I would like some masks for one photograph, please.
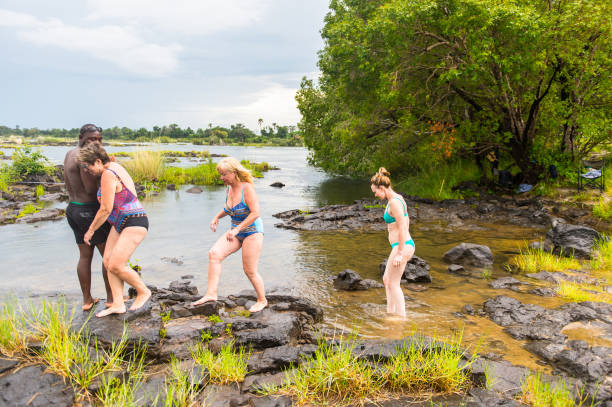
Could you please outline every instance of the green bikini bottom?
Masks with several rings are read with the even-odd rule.
[[[405,242],[406,245],[412,245],[415,249],[415,244],[413,240],[414,239],[410,239]],[[399,246],[399,242],[394,242],[396,243],[392,243],[391,246],[393,248]]]

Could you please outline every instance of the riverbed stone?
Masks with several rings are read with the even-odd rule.
[[[505,277],[492,281],[489,285],[489,286],[495,289],[506,289],[511,287],[512,286],[523,284],[522,282],[512,277]]]
[[[264,349],[288,344],[298,338],[301,331],[299,318],[297,314],[292,312],[286,312],[282,313],[274,312],[268,309],[264,310],[252,315],[249,319],[254,319],[262,325],[255,325],[251,328],[243,325],[242,329],[237,329],[233,324],[240,324],[242,317],[227,319],[224,321],[232,324],[232,329],[234,338],[237,345],[249,346],[253,349]]]
[[[336,289],[341,290],[353,291],[358,290],[366,290],[372,288],[383,288],[384,286],[380,283],[370,279],[362,279],[360,275],[356,271],[349,269],[345,269],[338,274],[334,279],[333,284]]]
[[[263,396],[261,397],[251,397],[248,405],[251,407],[289,407],[293,406],[293,402],[289,397],[285,396]]]
[[[465,266],[482,267],[492,266],[493,262],[493,255],[489,247],[471,243],[462,243],[454,247],[444,254],[443,258],[447,263],[460,264]]]
[[[450,273],[457,274],[470,274],[469,272],[465,270],[465,268],[461,265],[456,264],[452,264],[448,266],[448,270]]]
[[[586,259],[590,258],[594,244],[601,236],[597,231],[589,227],[578,225],[573,225],[560,222],[553,222],[553,226],[546,234],[547,239],[551,241],[554,247],[554,252],[563,255]]]
[[[75,396],[72,388],[64,382],[63,378],[55,374],[46,371],[44,366],[36,365],[25,367],[12,374],[0,377],[0,405],[5,406],[26,406],[30,407],[67,406],[72,406],[74,402]]]
[[[55,220],[63,219],[65,215],[65,210],[58,208],[47,208],[35,213],[30,214],[16,219],[16,223],[34,223],[42,221]]]
[[[529,293],[545,297],[552,297],[556,296],[556,292],[552,289],[547,287],[537,287],[537,288],[530,290]]]
[[[285,186],[285,184],[281,182],[275,182],[269,185],[272,187],[281,188]]]
[[[203,192],[202,188],[194,186],[186,190],[187,193],[198,194],[202,193]]]
[[[469,396],[466,407],[521,407],[524,405],[511,398],[504,398],[497,391],[481,388],[474,388],[469,391]]]
[[[287,310],[305,314],[311,316],[314,322],[320,322],[323,318],[323,309],[312,301],[299,295],[296,288],[282,287],[273,287],[266,290],[266,298],[271,308],[273,304],[284,303],[288,304]],[[254,290],[244,290],[234,296],[236,304],[241,306],[245,306],[247,301],[255,301],[257,297]]]
[[[428,263],[423,259],[417,256],[413,256],[408,262],[405,267],[402,279],[403,280],[408,283],[432,283],[432,278],[430,272],[430,267]],[[379,264],[379,271],[383,276],[385,271],[387,263],[387,259]]]
[[[281,372],[273,373],[272,374],[268,373],[252,375],[247,376],[244,380],[241,387],[243,392],[249,391],[247,392],[255,393],[262,389],[265,386],[279,386],[285,383],[287,375],[286,376],[285,370]]]

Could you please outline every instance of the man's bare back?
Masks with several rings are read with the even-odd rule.
[[[76,159],[81,147],[76,147],[68,152],[65,157],[64,166],[64,175],[65,185],[71,202],[84,203],[96,202],[97,196],[98,180],[92,175],[83,170],[77,162]]]

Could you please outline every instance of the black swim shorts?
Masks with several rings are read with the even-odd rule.
[[[93,221],[100,206],[97,202],[81,204],[70,202],[66,210],[66,217],[70,226],[74,233],[77,244],[84,244],[84,236]],[[110,231],[111,225],[107,222],[104,223],[94,234],[89,243],[93,246],[97,245],[106,241]]]

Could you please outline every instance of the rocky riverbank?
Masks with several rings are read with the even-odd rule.
[[[206,402],[206,406],[291,406],[296,401],[285,395],[261,395],[261,388],[283,385],[287,376],[282,372],[297,369],[304,363],[311,363],[321,343],[340,348],[339,336],[325,333],[318,325],[323,319],[323,311],[318,305],[288,289],[276,289],[268,292],[269,307],[255,315],[246,311],[255,299],[254,292],[249,290],[194,307],[190,303],[199,297],[197,288],[190,283],[189,276],[173,282],[167,288],[152,288],[153,294],[150,302],[139,311],[98,319],[87,313],[77,313],[72,321],[73,332],[88,332],[91,343],[109,349],[121,339],[126,328],[127,349],[140,349],[146,344],[147,373],[136,390],[138,405],[163,405],[168,396],[167,379],[172,361],[179,361],[188,381],[197,388],[196,402]],[[562,331],[567,324],[579,322],[596,322],[612,334],[612,309],[610,305],[592,303],[572,304],[553,310],[521,303],[506,296],[498,296],[485,302],[477,312],[487,316],[507,329],[513,337],[529,340],[527,347],[557,370],[554,376],[543,375],[542,380],[549,383],[564,383],[577,396],[581,388],[608,406],[612,406],[612,361],[610,348],[589,346],[581,341],[568,341]],[[396,393],[383,404],[388,406],[413,405],[429,406],[431,402],[443,402],[448,406],[520,406],[516,399],[521,392],[522,383],[532,374],[529,370],[506,362],[496,355],[476,356],[462,349],[458,362],[468,374],[469,383],[462,393],[446,397],[425,397],[421,395]],[[3,405],[29,405],[33,406],[68,405],[83,401],[84,394],[78,392],[59,375],[49,372],[44,365],[33,365],[22,358],[11,359],[2,355],[0,359],[0,400]],[[239,382],[221,385],[214,383],[208,371],[194,361],[192,349],[203,342],[215,353],[229,345],[235,348],[244,346],[249,349],[246,378]],[[354,359],[365,361],[375,369],[383,369],[383,365],[408,347],[431,353],[448,345],[424,336],[413,336],[398,340],[365,340],[357,338],[351,351]],[[95,393],[105,384],[99,378],[89,385],[90,403],[96,405]],[[129,381],[130,369],[112,372],[111,377],[121,381]],[[32,342],[29,353],[36,355],[44,344]]]

